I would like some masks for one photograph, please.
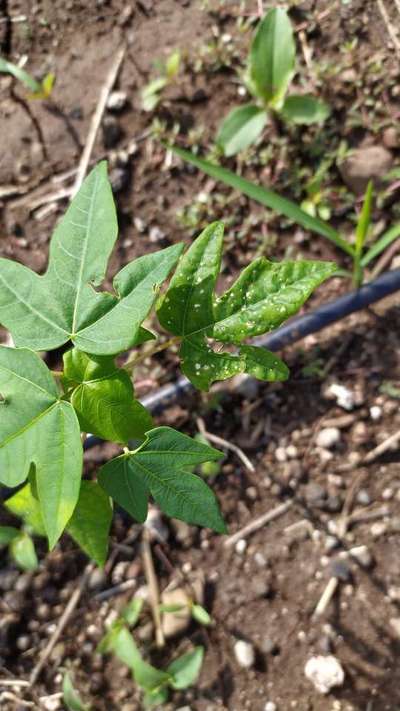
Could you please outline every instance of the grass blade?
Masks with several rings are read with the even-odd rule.
[[[370,248],[363,257],[360,262],[362,267],[366,267],[374,258],[378,256],[394,241],[400,236],[400,223],[393,226],[382,235]]]
[[[354,253],[353,247],[340,237],[339,233],[327,223],[306,213],[294,203],[287,199],[268,189],[255,184],[226,169],[199,158],[190,152],[175,146],[168,146],[172,151],[181,158],[213,178],[237,190],[277,213],[285,216],[306,229],[319,234],[332,242],[346,253],[353,257]]]

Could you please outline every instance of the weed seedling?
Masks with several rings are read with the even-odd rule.
[[[256,101],[239,107],[231,111],[221,124],[217,136],[217,142],[227,157],[232,156],[254,143],[263,131],[271,115],[276,115],[288,123],[308,125],[315,123],[323,123],[330,114],[329,107],[323,102],[310,95],[287,94],[290,85],[295,73],[295,43],[291,23],[286,11],[281,8],[274,8],[269,11],[259,23],[252,42],[248,59],[248,64],[244,79],[247,88]]]
[[[161,75],[150,81],[143,89],[141,94],[143,111],[150,112],[156,108],[160,101],[162,93],[167,86],[173,82],[179,72],[181,61],[181,54],[179,50],[175,50],[160,67]]]
[[[8,74],[12,76],[22,83],[29,92],[27,98],[30,99],[48,99],[51,95],[55,80],[55,75],[51,73],[46,74],[40,82],[34,78],[27,72],[23,68],[0,57],[0,72]]]

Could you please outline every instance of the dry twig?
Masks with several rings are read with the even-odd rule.
[[[252,473],[256,472],[253,464],[239,447],[218,436],[208,432],[205,427],[204,421],[200,418],[197,418],[196,422],[200,433],[206,439],[210,442],[217,445],[234,452],[242,462],[246,469]]]
[[[159,596],[159,591],[157,578],[155,572],[150,543],[150,535],[148,530],[145,526],[143,529],[142,548],[142,554],[144,570],[147,583],[149,587],[149,596],[155,628],[156,640],[156,644],[161,649],[164,645],[164,635],[162,630],[161,617],[159,606],[160,601]]]
[[[277,518],[281,516],[290,509],[294,502],[293,500],[288,500],[260,516],[231,536],[225,539],[224,546],[227,547],[232,547],[237,541],[246,537]]]
[[[390,18],[383,0],[377,0],[377,5],[380,12],[382,18],[385,24],[387,31],[394,46],[395,50],[400,58],[400,41],[392,24]]]
[[[53,649],[60,637],[70,618],[77,606],[82,594],[86,587],[89,578],[94,569],[94,564],[89,564],[81,578],[78,586],[73,593],[63,613],[60,618],[56,628],[54,632],[40,656],[38,662],[31,673],[29,681],[31,686],[35,684],[41,673]]]
[[[113,63],[107,76],[101,91],[96,109],[93,115],[89,131],[79,165],[72,192],[72,197],[76,194],[80,188],[85,177],[97,134],[106,106],[109,95],[113,87],[123,60],[125,55],[125,47],[123,47],[117,53]]]
[[[363,463],[369,463],[374,461],[382,454],[389,450],[392,446],[397,444],[400,439],[400,430],[393,434],[381,443],[366,455],[363,460]]]

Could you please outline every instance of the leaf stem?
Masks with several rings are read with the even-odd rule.
[[[175,336],[170,338],[162,343],[156,342],[154,346],[143,352],[139,354],[135,354],[124,364],[123,368],[129,372],[133,370],[133,369],[138,363],[142,362],[147,358],[168,348],[180,342],[182,337],[180,336]]]

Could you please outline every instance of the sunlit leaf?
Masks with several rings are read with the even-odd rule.
[[[18,566],[25,571],[33,571],[37,569],[39,565],[33,541],[31,537],[26,533],[22,532],[18,536],[14,537],[10,544],[10,554]]]
[[[172,677],[170,684],[175,690],[184,689],[195,683],[200,672],[204,655],[204,651],[203,647],[196,647],[194,650],[179,657],[175,660],[167,667],[167,671]]]
[[[256,94],[267,103],[272,104],[279,109],[294,73],[295,61],[295,46],[292,27],[286,11],[281,8],[273,8],[263,17],[258,26],[251,47],[249,60],[250,86]]]
[[[217,144],[223,149],[225,156],[230,157],[254,143],[261,134],[268,120],[266,110],[250,104],[235,109],[229,113],[220,126],[216,139]]]

